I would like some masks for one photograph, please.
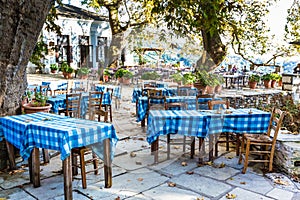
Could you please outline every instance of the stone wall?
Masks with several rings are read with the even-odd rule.
[[[279,134],[277,141],[275,152],[274,161],[274,167],[275,167],[284,172],[290,175],[295,175],[299,177],[300,177],[300,135],[283,134]]]

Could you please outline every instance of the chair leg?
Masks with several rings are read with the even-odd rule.
[[[94,174],[97,175],[98,173],[98,166],[97,155],[94,153],[92,153],[93,161],[94,171],[95,169]]]
[[[186,144],[186,136],[183,136],[183,151],[185,154]]]
[[[77,165],[77,155],[74,155],[76,154],[72,152],[71,154],[72,158],[71,156],[72,162],[72,175],[74,176],[78,175],[78,168],[74,165]]]
[[[226,151],[229,151],[229,133],[225,133],[226,137]]]
[[[109,106],[110,120],[111,123],[113,121],[112,116],[112,108],[113,107]]]
[[[241,143],[240,147],[241,149],[241,153],[240,151],[239,157],[238,164],[241,164],[242,160],[243,153],[246,152],[244,150],[245,146],[244,141],[244,135],[242,135]]]
[[[49,154],[48,149],[44,149],[43,147],[42,152],[44,163],[49,163],[50,162],[50,158]]]
[[[247,141],[246,144],[246,151],[245,155],[244,166],[242,172],[244,174],[245,174],[248,166],[249,155],[250,147],[250,141]]]
[[[209,134],[209,161],[212,161],[213,159],[213,138],[214,138],[213,134]]]
[[[190,158],[193,159],[195,154],[195,137],[192,137],[191,140],[192,140],[191,145],[191,153]]]
[[[84,151],[81,150],[80,153],[80,161],[81,169],[82,185],[83,189],[86,189],[87,186],[86,181],[86,173],[85,166],[84,155]]]

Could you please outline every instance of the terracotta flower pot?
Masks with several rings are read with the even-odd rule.
[[[33,104],[27,103],[25,104],[23,104],[22,107],[24,108],[24,112],[27,114],[39,112],[49,112],[52,106],[52,105],[48,103],[44,106],[38,106],[38,107],[31,105]]]
[[[250,90],[251,89],[255,89],[257,85],[257,82],[251,82],[250,80],[249,85]]]
[[[275,88],[276,82],[276,80],[272,80],[271,83],[271,87],[274,88]]]
[[[264,84],[265,88],[268,88],[266,89],[271,88],[271,80],[264,80]]]
[[[215,86],[207,86],[207,92],[206,90],[207,94],[214,94],[215,90]]]

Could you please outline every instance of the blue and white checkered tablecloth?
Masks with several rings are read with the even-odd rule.
[[[11,143],[19,149],[21,148],[21,140],[24,134],[29,123],[45,120],[47,120],[47,118],[55,119],[59,119],[66,118],[63,116],[50,114],[48,113],[34,113],[36,114],[17,115],[2,117],[0,119],[0,138],[5,137],[7,141]]]
[[[150,144],[156,140],[159,135],[163,135],[172,133],[176,133],[188,136],[205,137],[209,134],[215,134],[223,132],[244,133],[260,134],[267,132],[271,113],[259,110],[254,108],[255,109],[251,109],[251,114],[249,114],[250,109],[230,109],[231,113],[226,114],[224,110],[221,114],[214,110],[203,111],[187,110],[177,110],[173,111],[167,110],[152,110],[149,112],[147,133],[147,140]]]
[[[110,85],[103,85],[97,84],[95,85],[96,87],[96,91],[106,92],[106,89],[109,88],[113,89],[113,96],[117,98],[117,99],[121,99],[121,88],[120,86]]]
[[[88,120],[72,118],[46,113],[36,113],[32,114],[4,117],[5,119],[0,118],[1,125],[7,128],[3,131],[6,139],[15,146],[20,148],[20,154],[24,159],[28,159],[33,148],[36,147],[61,151],[61,159],[63,160],[70,155],[72,148],[93,145],[95,144],[95,151],[103,160],[103,147],[102,142],[106,139],[110,138],[111,155],[111,159],[113,159],[114,151],[118,138],[115,130],[112,124]],[[34,119],[31,121],[24,122],[26,121],[23,120]],[[16,124],[11,124],[12,120]],[[16,133],[18,137],[15,136]]]
[[[181,102],[182,103],[187,103],[187,109],[190,110],[195,110],[196,108],[196,97],[194,96],[173,96],[171,97],[167,97],[166,100],[169,103]],[[137,122],[142,121],[145,117],[147,112],[148,102],[148,98],[146,97],[139,97],[138,99],[137,108],[137,112],[136,114],[137,118]],[[199,98],[198,101],[200,103],[209,102],[207,101],[212,100],[212,98]],[[199,109],[206,110],[204,109],[208,109],[208,106],[203,104],[199,104]],[[158,99],[152,101],[152,103],[160,104],[164,102],[163,101]],[[221,100],[221,98],[215,98],[215,100]]]
[[[206,115],[198,111],[194,110],[151,110],[149,113],[148,121],[147,136],[147,140],[150,145],[153,142],[161,135],[165,135],[170,133],[184,135],[188,136],[205,137],[207,134],[206,124],[207,122]]]
[[[54,113],[58,114],[59,108],[66,108],[66,95],[64,94],[60,95],[58,95],[54,97],[49,97],[47,101],[49,103],[52,105],[51,111]],[[82,93],[81,105],[81,116],[85,116],[85,115],[87,111],[88,103],[89,93]],[[103,94],[102,104],[105,105],[111,105],[112,102],[109,91]]]

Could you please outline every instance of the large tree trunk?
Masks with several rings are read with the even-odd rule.
[[[0,7],[1,18],[0,25],[0,81],[0,116],[11,115],[17,114],[20,110],[20,106],[21,98],[27,86],[26,67],[28,63],[29,59],[37,41],[40,32],[42,28],[47,15],[54,1],[52,0],[28,0],[24,1],[16,0],[1,0]]]
[[[47,15],[54,2],[53,0],[27,0],[23,1],[17,0],[0,0],[0,59],[0,117],[2,116],[20,114],[21,100],[27,86],[26,65],[27,67],[28,62],[36,43],[40,32],[42,28]],[[0,170],[6,167],[7,156],[4,139],[0,143]]]
[[[219,34],[216,30],[212,36],[209,31],[202,29],[201,31],[203,40],[203,44],[205,52],[203,53],[201,57],[197,62],[197,67],[201,70],[203,70],[210,71],[214,69],[223,61],[225,56],[226,56],[226,48],[224,44],[222,42]]]

